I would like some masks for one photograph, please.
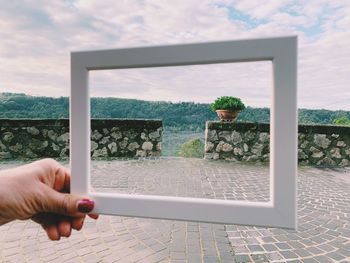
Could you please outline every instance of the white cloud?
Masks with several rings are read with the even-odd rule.
[[[151,0],[99,1],[55,1],[1,1],[0,6],[0,91],[23,92],[35,95],[50,95],[54,96],[69,95],[69,51],[80,50],[210,41],[295,34],[299,36],[299,106],[313,108],[323,107],[334,109],[342,108],[350,110],[350,76],[349,72],[350,62],[350,5],[349,1],[304,0],[262,1],[214,0],[186,0],[176,1],[176,5],[168,1]],[[217,95],[229,93],[233,85],[237,94],[254,106],[268,105],[269,91],[267,87],[271,86],[270,69],[265,63],[249,64],[176,68],[168,69],[143,69],[124,71],[123,76],[115,71],[94,73],[92,77],[92,83],[96,90],[96,95],[107,95],[153,99],[209,101]],[[247,17],[247,21],[233,17],[229,11],[228,7],[233,7]],[[249,19],[259,23],[251,27]]]
[[[271,18],[271,19],[274,23],[288,27],[292,26],[296,26],[305,25],[307,22],[307,18],[303,16],[293,16],[287,13],[281,12],[277,12],[277,13],[272,15]]]

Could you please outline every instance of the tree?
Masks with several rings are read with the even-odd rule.
[[[343,117],[339,117],[335,119],[334,119],[333,123],[337,125],[349,125],[350,127],[350,119],[346,116],[341,116]]]
[[[194,139],[192,139],[184,143],[180,146],[180,150],[178,151],[177,156],[191,158],[203,158],[204,154],[204,143],[198,138]]]

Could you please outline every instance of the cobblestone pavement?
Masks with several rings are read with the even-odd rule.
[[[135,218],[112,216],[101,216],[97,222],[87,219],[83,230],[73,233],[70,238],[54,242],[48,240],[44,231],[31,221],[18,221],[0,226],[0,262],[175,262],[204,262],[350,262],[350,169],[320,169],[300,166],[298,182],[298,210],[299,230],[294,231],[271,228],[253,227]],[[217,161],[207,161],[199,159],[172,159],[108,161],[92,161],[92,183],[96,191],[141,194],[174,195],[179,196],[262,201],[268,200],[268,167],[261,165],[251,165]],[[0,163],[0,169],[14,166],[20,163]]]

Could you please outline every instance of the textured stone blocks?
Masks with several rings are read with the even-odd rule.
[[[227,123],[208,121],[206,124],[206,130],[205,159],[222,159],[234,161],[265,162],[269,162],[269,144],[270,140],[269,129],[269,124],[265,123]],[[343,126],[321,125],[299,125],[298,130],[298,157],[299,163],[315,165],[336,166],[350,166],[350,127]]]
[[[0,122],[0,160],[7,159],[28,159],[48,157],[57,158],[62,158],[69,156],[69,120],[65,119],[54,120],[52,119],[28,120],[17,119],[2,119]],[[161,120],[127,119],[91,119],[91,156],[94,158],[119,157],[139,157],[160,156],[161,152],[161,145],[163,128]]]

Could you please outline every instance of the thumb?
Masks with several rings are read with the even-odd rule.
[[[93,209],[95,204],[93,200],[86,198],[70,194],[58,192],[50,188],[46,197],[44,203],[42,207],[44,208],[42,212],[48,212],[53,213],[70,216],[78,216],[84,214],[90,213]]]

